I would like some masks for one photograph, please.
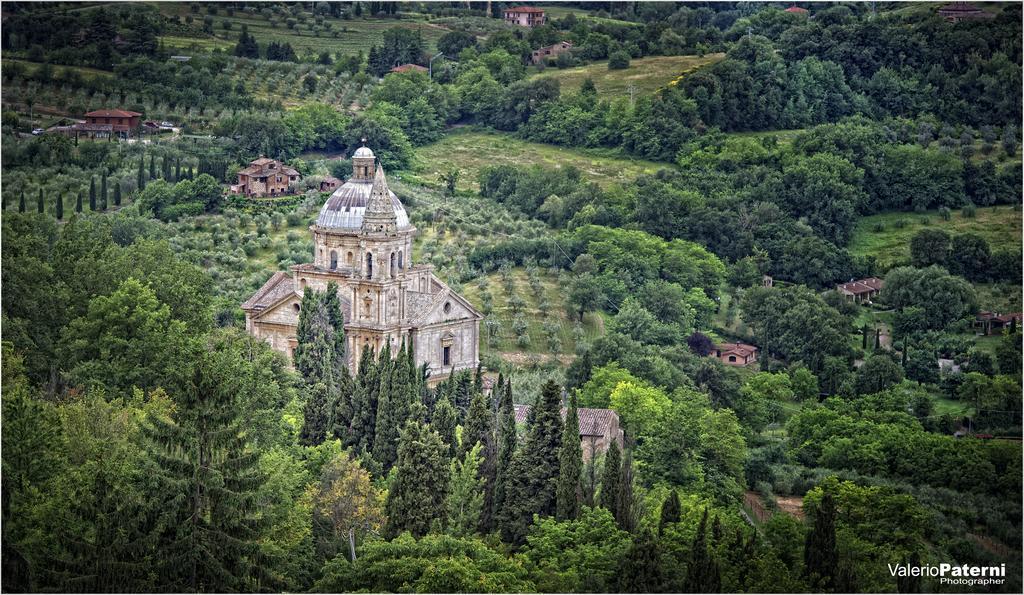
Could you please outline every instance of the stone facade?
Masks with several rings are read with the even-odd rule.
[[[402,204],[388,187],[383,170],[376,166],[374,154],[363,146],[353,154],[353,176],[329,197],[311,230],[314,242],[314,262],[292,266],[290,273],[277,273],[243,305],[248,333],[266,340],[272,347],[292,357],[302,294],[308,288],[324,291],[331,281],[337,284],[345,322],[348,364],[354,374],[364,351],[370,349],[377,353],[388,341],[395,352],[403,341],[412,342],[417,365],[428,364],[431,384],[456,371],[476,368],[479,362],[478,346],[480,313],[433,274],[431,265],[412,263],[412,243],[415,231]]]
[[[584,461],[588,461],[597,456],[603,455],[615,440],[621,449],[624,445],[624,433],[619,424],[619,418],[616,412],[610,409],[577,408],[581,446]],[[531,409],[531,405],[515,404],[514,409],[517,424],[525,424],[527,420]],[[563,421],[568,411],[564,406],[561,410],[561,414]]]

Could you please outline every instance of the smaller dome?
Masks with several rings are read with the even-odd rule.
[[[360,158],[374,158],[375,156],[373,152],[367,147],[364,146],[360,147],[354,152],[353,157]]]

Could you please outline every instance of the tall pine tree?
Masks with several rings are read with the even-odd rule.
[[[697,593],[713,593],[720,591],[720,573],[716,562],[712,556],[707,540],[708,510],[705,508],[691,547],[690,560],[687,568],[686,591]]]
[[[390,344],[386,343],[381,352],[378,364],[379,385],[377,413],[375,419],[374,441],[372,455],[385,474],[396,461],[399,435],[401,429],[404,425],[407,410],[403,384],[400,379],[401,374],[396,375],[396,367],[404,364],[404,360],[392,358]]]
[[[352,415],[346,443],[360,450],[368,451],[372,447],[373,435],[375,430],[377,383],[377,369],[373,349],[368,347],[363,350],[356,376],[354,380],[355,387],[352,394]]]
[[[510,463],[501,521],[502,533],[506,540],[517,544],[523,542],[534,515],[551,516],[555,514],[557,480],[559,472],[559,456],[563,425],[560,410],[560,386],[549,380],[543,387],[536,403],[530,412],[526,437],[521,447],[517,450]]]
[[[261,570],[260,520],[263,516],[255,493],[264,480],[258,468],[258,453],[250,448],[240,405],[239,364],[233,351],[207,351],[198,360],[187,389],[174,396],[178,406],[174,419],[154,416],[143,430],[148,437],[147,451],[155,464],[156,480],[163,496],[159,556],[154,560],[158,583],[156,590],[186,592],[251,590],[258,588]]]
[[[565,420],[561,449],[559,455],[559,472],[556,497],[557,502],[556,511],[556,518],[560,521],[576,519],[579,514],[582,497],[581,488],[581,477],[583,464],[580,438],[576,395],[573,393]]]
[[[388,494],[385,506],[387,521],[384,531],[385,537],[392,538],[407,530],[417,537],[426,534],[435,520],[444,518],[446,514],[445,504],[449,488],[450,471],[449,466],[450,460],[440,436],[429,426],[416,421],[408,421],[402,431],[394,479]]]

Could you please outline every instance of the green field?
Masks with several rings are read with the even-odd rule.
[[[954,212],[949,221],[944,221],[936,211],[917,213],[900,212],[879,214],[861,218],[857,224],[848,249],[855,255],[874,256],[883,270],[897,264],[908,263],[910,258],[909,243],[915,232],[925,228],[943,229],[951,234],[975,233],[985,238],[993,249],[1020,247],[1022,234],[1021,212],[1010,206],[978,207],[975,218],[967,218],[959,211]]]
[[[297,15],[284,11],[272,15],[268,18],[259,12],[236,10],[230,17],[225,9],[221,9],[217,15],[213,15],[213,36],[202,31],[203,20],[207,16],[205,10],[198,14],[192,14],[193,22],[184,28],[191,31],[161,38],[166,47],[187,50],[196,44],[195,50],[207,51],[216,47],[234,47],[244,24],[262,47],[272,42],[289,43],[300,57],[326,51],[336,56],[368,52],[372,45],[381,44],[384,31],[393,27],[402,27],[420,31],[428,50],[432,52],[436,47],[436,41],[449,30],[417,18],[355,18],[348,20],[337,18],[323,18],[320,25],[308,11]],[[184,20],[190,13],[187,3],[158,3],[161,13]],[[230,31],[223,28],[224,22],[231,23]],[[293,27],[288,26],[289,18],[294,20]],[[254,8],[263,8],[267,6],[256,4]]]
[[[549,68],[537,76],[554,78],[560,81],[562,92],[577,91],[586,78],[590,77],[602,98],[609,99],[629,96],[631,84],[635,89],[635,94],[640,95],[650,93],[668,85],[674,84],[684,76],[701,67],[721,60],[725,54],[717,53],[704,56],[658,56],[635,59],[630,62],[630,68],[623,70],[609,70],[606,61],[572,68],[562,69]]]
[[[485,132],[465,128],[453,130],[440,141],[418,148],[411,169],[417,182],[437,187],[439,174],[454,167],[460,171],[458,189],[477,192],[477,176],[484,167],[495,165],[515,165],[524,167],[535,164],[555,168],[571,165],[579,169],[585,180],[595,182],[603,186],[628,183],[641,174],[648,174],[674,166],[667,164],[621,157],[614,153],[604,150],[571,149],[545,144],[526,142],[505,134]]]

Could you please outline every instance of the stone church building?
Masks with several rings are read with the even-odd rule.
[[[478,343],[480,312],[433,274],[431,264],[413,264],[412,249],[415,232],[404,206],[388,187],[384,172],[370,149],[362,146],[352,155],[353,175],[328,198],[311,230],[314,241],[314,262],[291,266],[290,273],[278,272],[242,305],[249,334],[267,341],[273,348],[292,357],[296,343],[296,331],[303,292],[308,288],[324,291],[330,281],[336,282],[345,322],[348,365],[354,374],[364,350],[378,352],[389,341],[394,352],[403,340],[412,342],[417,365],[428,364],[431,384],[456,371],[475,368],[479,362]]]

